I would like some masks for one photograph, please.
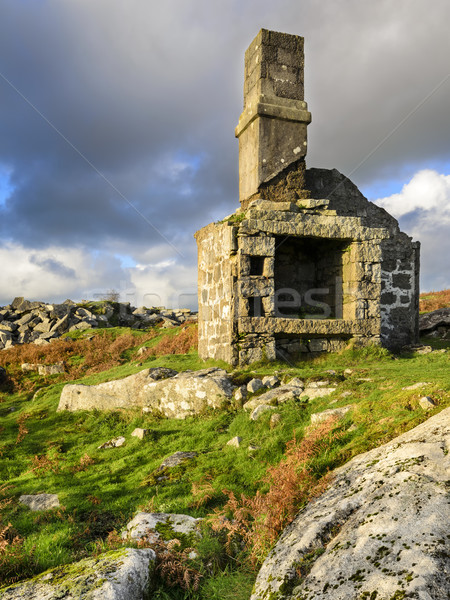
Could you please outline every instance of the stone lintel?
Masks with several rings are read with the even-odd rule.
[[[240,317],[238,320],[238,328],[240,333],[263,333],[276,334],[280,333],[304,335],[351,335],[379,335],[380,327],[380,320],[377,318],[352,320],[334,319],[336,320],[324,319],[296,319],[272,317]]]

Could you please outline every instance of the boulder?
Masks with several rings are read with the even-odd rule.
[[[202,519],[182,514],[160,513],[153,513],[139,512],[127,525],[125,530],[122,534],[122,539],[131,539],[136,541],[148,538],[155,540],[161,536],[157,529],[164,529],[163,539],[167,540],[176,538],[179,534],[187,536],[193,535],[199,537],[198,526]]]
[[[273,389],[253,398],[244,404],[243,408],[248,411],[252,411],[259,406],[264,405],[276,406],[290,399],[299,399],[302,393],[303,388],[296,385],[292,385],[289,383]]]
[[[144,407],[146,398],[145,387],[147,383],[158,381],[163,375],[163,371],[160,367],[156,369],[146,369],[128,377],[92,386],[77,384],[69,384],[63,387],[57,411],[68,410],[72,411],[81,410],[91,410],[95,408],[102,410],[112,410],[118,408]],[[171,377],[177,372],[169,369],[165,371],[167,377]]]
[[[49,510],[60,506],[59,499],[56,494],[51,494],[41,493],[43,494],[27,495],[21,495],[19,498],[19,503],[23,504],[29,507],[33,511],[38,511]]]
[[[279,385],[280,381],[278,377],[274,375],[272,376],[265,376],[262,380],[263,384],[266,388],[271,389]]]
[[[60,374],[65,372],[63,363],[56,363],[58,364],[48,365],[38,365],[38,373],[43,376],[50,375]]]
[[[144,438],[149,436],[151,432],[151,430],[143,428],[135,428],[131,434],[131,436],[136,437],[139,439],[144,439]]]
[[[427,335],[435,330],[440,327],[444,329],[450,329],[450,307],[448,308],[442,308],[425,314],[419,315],[419,331],[421,335]]]
[[[450,436],[450,407],[417,427],[380,447],[357,456],[335,471],[328,490],[307,505],[286,529],[262,566],[257,578],[251,600],[273,599],[338,600],[411,598],[446,600],[450,595],[450,577],[448,524],[450,520],[448,477],[450,466],[449,444]]]
[[[276,409],[278,407],[265,404],[261,404],[255,407],[250,415],[250,420],[255,421],[259,419],[261,415],[268,411],[272,411]]]
[[[247,385],[247,391],[250,393],[254,393],[265,387],[261,379],[257,378],[253,378]]]
[[[122,548],[104,553],[96,557],[84,559],[76,563],[57,567],[39,575],[30,580],[18,583],[8,587],[0,589],[0,600],[59,600],[63,598],[67,600],[142,600],[148,597],[152,571],[154,567],[156,558],[155,552],[151,549]]]
[[[98,446],[98,449],[108,449],[113,448],[120,447],[124,445],[126,441],[125,437],[121,436],[114,438]]]
[[[226,371],[218,368],[211,368],[198,371],[188,371],[180,373],[166,380],[146,382],[143,387],[141,396],[145,411],[162,415],[166,417],[181,419],[201,413],[208,408],[218,409],[230,401],[233,395],[234,387],[231,380]]]
[[[229,446],[237,448],[239,448],[241,444],[242,440],[243,439],[239,436],[236,436],[234,437],[228,441],[226,445]]]
[[[419,399],[419,405],[423,410],[427,411],[431,410],[436,407],[436,404],[432,398],[428,396],[425,396]]]

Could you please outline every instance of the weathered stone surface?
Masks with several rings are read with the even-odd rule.
[[[39,375],[51,375],[64,373],[65,369],[64,368],[64,364],[62,363],[57,363],[59,364],[47,365],[38,365],[38,371]]]
[[[143,439],[149,436],[151,432],[149,429],[141,428],[135,428],[131,434],[131,436],[136,437],[140,439]]]
[[[300,398],[302,393],[303,389],[300,385],[288,383],[277,388],[272,389],[262,394],[251,399],[244,404],[244,409],[247,411],[252,411],[257,407],[263,405],[277,406],[279,404],[285,402],[290,399]]]
[[[165,540],[170,539],[170,534],[173,533],[173,538],[176,538],[178,534],[199,536],[199,525],[202,520],[201,518],[196,518],[183,514],[161,513],[153,513],[139,512],[127,525],[125,531],[121,533],[123,539],[141,540],[146,538],[157,539],[161,536],[158,532],[158,526],[163,526]]]
[[[274,406],[267,404],[260,404],[254,408],[250,414],[250,420],[255,421],[259,419],[261,415],[268,411],[272,411],[276,409],[276,406]]]
[[[164,459],[158,469],[159,470],[163,470],[163,469],[175,467],[184,463],[196,457],[198,453],[194,451],[178,451]]]
[[[271,389],[279,385],[280,381],[278,377],[274,375],[275,376],[265,376],[262,380],[263,385],[268,388]]]
[[[211,368],[193,372],[186,371],[164,381],[148,382],[143,386],[142,395],[144,407],[149,411],[155,411],[167,417],[182,418],[200,413],[207,408],[219,408],[228,403],[233,395],[234,387],[226,371],[216,368]]]
[[[443,308],[436,310],[429,313],[419,315],[419,329],[422,335],[427,334],[436,329],[437,327],[442,326],[450,327],[450,308]]]
[[[333,393],[337,389],[334,387],[306,387],[302,393],[300,397],[303,398],[308,398],[311,400],[316,398],[320,398],[325,397]]]
[[[240,447],[242,440],[242,438],[238,436],[236,436],[234,437],[228,441],[226,445],[229,446],[236,447],[236,448]]]
[[[126,438],[122,436],[121,436],[114,438],[98,446],[98,449],[108,449],[113,448],[120,447],[126,443]]]
[[[29,507],[31,511],[36,511],[49,510],[60,506],[58,495],[54,494],[49,494],[41,493],[43,494],[27,495],[21,495],[19,498],[19,502]]]
[[[356,407],[353,405],[348,405],[346,406],[332,409],[328,409],[320,413],[315,413],[311,414],[311,424],[317,424],[326,420],[332,417],[340,419]]]
[[[330,487],[322,496],[308,504],[285,531],[260,570],[251,600],[273,599],[296,600],[338,600],[410,598],[446,600],[450,592],[450,580],[448,523],[450,519],[449,493],[447,484],[450,467],[450,407],[410,431],[380,447],[356,457],[334,472]],[[309,566],[301,580],[295,577],[303,562]]]
[[[426,411],[431,410],[436,407],[436,404],[434,400],[429,396],[425,396],[419,399],[419,404],[422,409]]]
[[[421,388],[431,384],[424,382],[418,382],[416,383],[402,388],[402,390],[413,390]]]
[[[0,589],[0,600],[7,600],[67,600],[143,600],[148,597],[152,573],[156,559],[155,552],[151,549],[140,549],[125,548],[104,553],[95,558],[88,558],[73,564],[61,566],[41,574],[31,580],[19,583],[6,588]]]
[[[253,378],[247,385],[247,391],[251,393],[254,393],[261,389],[265,387],[261,379],[257,378]]]

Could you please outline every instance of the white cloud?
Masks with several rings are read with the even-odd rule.
[[[197,273],[195,264],[180,264],[174,260],[162,261],[153,265],[139,265],[129,268],[122,267],[120,258],[113,257],[109,253],[91,252],[86,249],[71,249],[54,246],[32,251],[16,243],[10,243],[0,247],[1,280],[0,285],[0,305],[7,305],[17,296],[23,296],[28,299],[49,302],[59,302],[69,298],[75,300],[100,298],[112,289],[120,293],[120,301],[129,302],[135,306],[165,306],[169,308],[197,308]]]
[[[416,173],[408,183],[404,185],[400,193],[376,200],[375,203],[385,209],[397,218],[417,210],[425,211],[427,215],[432,217],[432,220],[438,222],[443,218],[447,223],[450,218],[450,175],[443,175],[434,170],[426,169]]]
[[[414,239],[421,241],[421,286],[423,290],[438,290],[450,288],[450,269],[449,265],[450,247],[449,227],[450,223],[450,175],[441,174],[433,170],[421,170],[415,174],[409,182],[403,186],[401,192],[373,201],[399,219],[401,228]]]

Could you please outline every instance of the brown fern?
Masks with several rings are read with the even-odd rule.
[[[222,510],[216,510],[211,516],[211,525],[214,530],[227,532],[227,549],[230,554],[237,539],[241,540],[248,551],[250,560],[253,566],[263,561],[268,552],[286,526],[293,520],[301,505],[324,490],[328,481],[327,475],[318,481],[311,470],[311,460],[318,452],[340,436],[332,431],[336,422],[333,418],[312,429],[299,443],[295,438],[287,443],[285,455],[278,465],[269,467],[263,481],[270,486],[267,493],[257,492],[254,497],[248,497],[243,494],[238,497],[230,490],[223,490],[229,499]]]

